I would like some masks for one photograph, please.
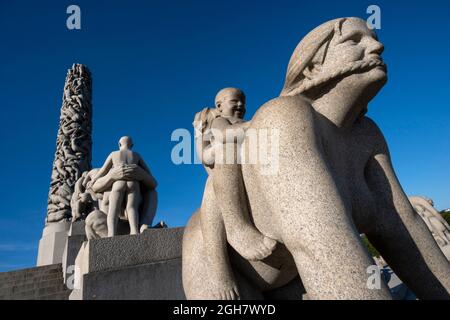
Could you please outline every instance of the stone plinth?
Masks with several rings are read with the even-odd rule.
[[[75,262],[75,287],[70,297],[71,300],[110,299],[150,299],[154,300],[171,299],[185,299],[182,283],[181,272],[181,244],[184,228],[163,228],[161,229],[149,229],[138,235],[127,235],[108,238],[90,240],[83,243]]]
[[[65,284],[67,280],[67,272],[69,269],[69,273],[73,273],[72,269],[69,267],[75,265],[75,260],[81,247],[83,243],[86,239],[85,228],[85,221],[76,221],[71,224],[63,255],[62,264],[63,271]]]
[[[37,265],[38,266],[57,264],[62,262],[64,251],[66,245],[68,233],[70,226],[70,222],[62,221],[60,222],[48,224],[43,231],[42,237],[39,242]]]

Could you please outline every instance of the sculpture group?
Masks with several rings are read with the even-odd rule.
[[[204,109],[195,115],[194,122],[196,151],[208,174],[201,206],[191,217],[184,233],[182,248],[182,278],[185,295],[189,299],[231,299],[248,298],[248,287],[262,296],[274,289],[293,297],[291,284],[300,279],[308,299],[391,299],[387,285],[375,290],[367,285],[367,269],[375,263],[361,240],[360,234],[365,234],[396,274],[421,299],[450,299],[450,285],[450,227],[433,207],[429,199],[406,196],[392,166],[387,144],[380,129],[366,114],[368,105],[387,82],[387,68],[381,57],[384,47],[363,19],[355,18],[340,18],[323,23],[305,36],[294,50],[288,65],[284,86],[280,94],[260,107],[250,121],[244,121],[246,96],[239,88],[224,88],[216,94],[214,107]],[[83,100],[91,94],[89,72],[80,65],[75,65],[69,73],[66,85],[49,201],[48,223],[65,219],[84,220],[88,240],[126,234],[138,235],[151,225],[157,206],[156,181],[141,156],[132,150],[133,144],[131,137],[123,136],[119,142],[119,150],[110,153],[101,169],[90,169],[91,136],[91,106]],[[241,163],[237,160],[276,144],[278,152],[278,170],[272,174],[262,173],[266,163]],[[255,149],[249,147],[248,131],[278,130],[279,140],[258,141]]]
[[[131,137],[125,136],[119,140],[119,150],[111,153],[102,168],[85,172],[77,182],[72,200],[72,220],[86,219],[86,235],[88,239],[111,237],[122,233],[136,234],[140,233],[151,225],[156,211],[157,203],[156,182],[149,169],[141,157],[131,150],[133,143]],[[125,223],[125,228],[118,228],[119,220]]]
[[[262,292],[281,287],[300,275],[309,299],[391,299],[385,284],[378,291],[367,287],[367,270],[374,262],[361,242],[360,233],[365,234],[400,278],[421,299],[448,299],[450,290],[449,264],[422,220],[414,211],[397,178],[391,163],[388,148],[381,131],[372,120],[365,116],[369,104],[386,82],[388,73],[381,57],[383,47],[372,30],[368,29],[365,21],[357,18],[341,18],[324,23],[306,35],[296,48],[289,63],[284,87],[280,96],[261,106],[251,120],[248,128],[256,130],[275,129],[280,130],[279,149],[279,171],[274,175],[262,175],[260,164],[242,164],[243,188],[233,188],[243,193],[225,203],[248,211],[254,224],[261,234],[279,242],[271,257],[257,261],[243,261],[231,240],[230,247],[210,248],[225,242],[222,237],[219,241],[207,233],[208,229],[203,226],[205,211],[217,211],[216,216],[225,216],[215,184],[209,175],[201,208],[192,216],[186,228],[183,243],[183,283],[187,299],[235,298],[234,289],[239,287],[238,276],[245,279]],[[228,236],[227,223],[215,223],[216,237]],[[219,263],[211,251],[220,250],[228,257]],[[218,270],[223,272],[222,277],[217,277]],[[232,201],[241,201],[238,206]],[[230,193],[234,184],[230,182]],[[224,275],[233,274],[232,279]]]

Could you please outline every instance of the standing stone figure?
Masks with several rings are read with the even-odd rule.
[[[450,262],[450,226],[440,213],[434,208],[434,204],[433,200],[423,197],[417,196],[413,196],[408,198],[409,199],[416,212],[419,214],[424,221],[431,232],[435,240]]]
[[[142,202],[141,188],[139,180],[125,180],[114,181],[111,191],[109,195],[109,207],[107,215],[107,225],[109,238],[116,235],[116,228],[120,213],[125,209],[125,213],[130,227],[130,234],[134,235],[139,233],[139,208]],[[150,170],[142,158],[138,153],[132,151],[133,143],[131,137],[125,136],[119,139],[119,150],[111,153],[106,160],[104,164],[92,180],[91,184],[94,184],[101,177],[105,176],[111,169],[126,165],[133,165],[141,167],[146,173],[150,175]]]
[[[49,195],[46,223],[65,221],[71,219],[71,207],[70,203],[75,184],[84,172],[91,169],[91,152],[92,142],[91,138],[92,126],[92,107],[91,103],[92,87],[91,76],[89,71],[86,66],[79,64],[75,64],[68,71],[64,88],[63,101],[61,111],[60,122],[57,139],[55,157],[53,165]]]
[[[414,211],[397,178],[391,162],[387,144],[381,131],[373,120],[365,116],[369,103],[387,82],[387,69],[381,58],[383,48],[374,31],[368,28],[365,20],[357,18],[341,18],[326,22],[307,34],[297,46],[289,62],[284,88],[279,96],[269,101],[259,108],[251,120],[249,130],[278,130],[280,139],[263,141],[257,148],[271,147],[274,142],[279,151],[278,171],[271,174],[263,174],[267,163],[242,164],[243,179],[251,217],[257,229],[264,235],[279,242],[272,255],[261,261],[247,261],[228,246],[228,251],[242,299],[249,298],[248,289],[258,293],[251,296],[262,298],[271,291],[286,289],[299,275],[309,299],[392,299],[388,289],[383,282],[379,288],[370,287],[368,270],[375,264],[359,235],[363,232],[403,282],[421,299],[450,299],[450,265],[436,243],[424,222]],[[186,227],[183,240],[183,285],[187,299],[213,299],[216,286],[210,278],[205,238],[202,233],[200,214],[195,212]],[[250,150],[247,136],[244,140],[244,160]],[[214,197],[211,184],[207,184],[204,193]],[[294,297],[300,289],[286,293],[285,297]],[[216,203],[215,210],[220,210],[220,206]]]

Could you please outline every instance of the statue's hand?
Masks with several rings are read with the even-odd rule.
[[[146,174],[147,174],[144,169],[137,165],[129,165],[125,170],[127,178],[130,180],[137,181],[141,181],[144,179],[145,179]]]
[[[110,178],[115,181],[119,180],[134,181],[138,180],[139,181],[145,178],[145,172],[142,168],[137,165],[133,164],[129,165],[123,165],[113,168],[110,172]]]
[[[130,173],[128,173],[129,170],[126,165],[122,165],[117,167],[112,168],[109,174],[110,178],[115,181],[122,180],[126,180],[126,175]]]

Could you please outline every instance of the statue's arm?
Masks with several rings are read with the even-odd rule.
[[[422,218],[416,213],[403,190],[393,168],[387,145],[380,130],[373,124],[376,129],[369,132],[373,142],[373,153],[365,169],[365,175],[368,186],[376,203],[376,211],[370,217],[371,226],[367,235],[380,253],[407,285],[413,290],[420,287],[414,279],[416,279],[414,273],[422,273],[429,283],[420,285],[431,286],[431,279],[439,279],[446,289],[450,289],[450,278],[448,278],[448,271],[449,265],[447,260],[440,250]]]
[[[142,167],[145,171],[149,173],[151,172],[149,168],[146,163],[140,155],[138,153],[139,160],[138,165]]]
[[[111,188],[112,184],[117,180],[113,177],[115,173],[114,170],[115,169],[111,170],[105,175],[95,180],[93,178],[93,183],[91,186],[92,191],[96,193],[102,193],[106,191]],[[120,168],[114,168],[117,170]]]
[[[368,134],[372,139],[373,153],[369,160],[365,170],[367,182],[377,205],[377,215],[384,214],[390,214],[399,215],[403,222],[423,221],[415,211],[412,204],[403,190],[393,168],[387,144],[379,128],[370,120],[367,125]]]
[[[137,167],[133,167],[131,173],[130,171],[130,176],[135,180],[137,180],[143,183],[147,188],[152,190],[156,189],[156,188],[158,184],[156,180],[151,173],[150,169],[146,166],[146,169],[140,166],[135,166]]]
[[[211,127],[212,134],[214,135],[214,141],[222,143],[234,143],[236,138],[238,141],[242,141],[245,135],[245,131],[249,126],[250,122],[244,122],[235,124],[231,124],[227,119],[222,117],[218,117],[213,120]],[[233,130],[232,133],[234,134],[227,134],[228,130]]]
[[[195,150],[200,161],[207,167],[212,167],[214,166],[215,158],[215,154],[214,149],[211,144],[207,137],[204,136],[204,134],[200,134],[195,136]]]
[[[112,157],[112,152],[107,158],[105,161],[105,162],[98,172],[95,175],[92,180],[95,181],[101,177],[105,176],[113,166]]]

